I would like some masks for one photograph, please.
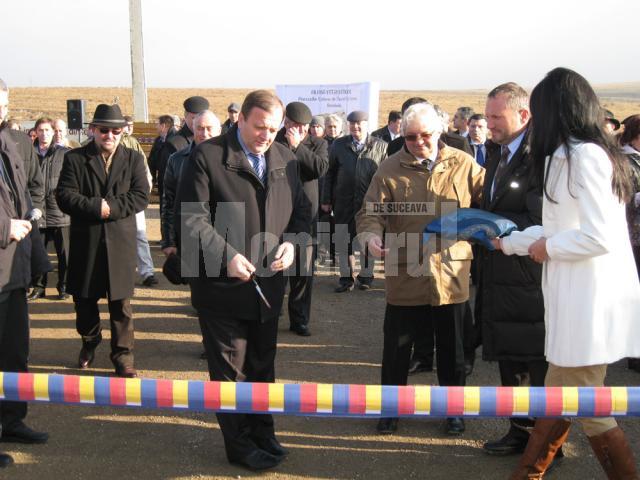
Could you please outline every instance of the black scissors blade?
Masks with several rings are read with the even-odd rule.
[[[270,304],[256,280],[254,274],[251,278],[251,282],[252,281],[257,292],[261,299],[268,308],[270,309],[272,308]]]

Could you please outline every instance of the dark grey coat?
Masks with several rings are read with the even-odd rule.
[[[112,301],[133,296],[136,262],[136,225],[135,214],[145,209],[148,203],[149,188],[143,156],[139,153],[119,145],[113,157],[111,169],[107,177],[103,159],[92,141],[85,146],[67,152],[57,188],[57,200],[61,210],[71,216],[69,262],[67,291],[76,296],[87,298],[108,296]],[[104,197],[112,212],[107,220],[101,218],[101,201]]]

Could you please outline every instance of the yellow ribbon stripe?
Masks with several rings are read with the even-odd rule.
[[[268,384],[269,411],[280,412],[284,412],[284,384]]]
[[[480,407],[480,387],[466,387],[464,391],[464,410],[465,414],[472,415],[478,415]]]
[[[626,387],[611,387],[611,401],[612,405],[611,410],[612,414],[626,414],[628,411],[628,391]]]
[[[141,379],[135,378],[129,378],[131,379],[126,379],[125,386],[126,404],[130,406],[139,406],[142,404],[141,399]]]
[[[89,377],[81,376],[79,380],[79,394],[81,403],[95,403],[95,383],[93,377]]]
[[[186,380],[173,380],[173,401],[174,407],[179,408],[187,408],[189,403],[188,400],[188,388],[189,382]]]
[[[330,413],[333,411],[333,385],[327,384],[317,384],[317,412]]]
[[[418,414],[429,415],[430,411],[431,393],[431,388],[428,386],[414,386],[415,398],[415,413]]]
[[[375,414],[381,412],[382,402],[382,387],[379,385],[366,385],[365,389],[366,407],[366,414]]]
[[[49,400],[48,384],[49,380],[49,374],[34,374],[34,395],[36,400],[47,401]]]
[[[514,387],[513,390],[513,415],[527,415],[529,411],[529,406],[530,400],[528,387]]]
[[[221,382],[220,387],[220,395],[221,409],[226,410],[235,410],[236,406],[236,384],[229,382]]]
[[[573,415],[577,414],[579,407],[579,393],[577,387],[562,387],[563,397],[563,414],[568,415]]]

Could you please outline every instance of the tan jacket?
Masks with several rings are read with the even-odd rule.
[[[435,306],[465,302],[469,297],[469,276],[472,254],[469,242],[434,238],[424,245],[422,231],[428,223],[455,208],[470,207],[472,202],[479,203],[485,172],[468,154],[440,143],[438,156],[431,172],[403,148],[382,163],[373,178],[366,194],[363,207],[357,216],[357,230],[362,240],[367,242],[373,233],[382,238],[390,252],[385,258],[386,299],[389,304],[401,306],[430,305]]]

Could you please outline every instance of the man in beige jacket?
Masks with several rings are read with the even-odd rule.
[[[439,141],[443,126],[432,106],[424,103],[412,106],[403,114],[402,125],[405,147],[382,163],[373,178],[366,195],[363,207],[356,218],[360,241],[366,242],[373,256],[385,257],[386,310],[384,324],[384,346],[381,377],[382,385],[406,385],[411,349],[419,323],[433,319],[436,334],[437,372],[439,384],[446,386],[465,386],[463,339],[463,322],[466,304],[469,298],[469,275],[472,256],[470,243],[438,237],[424,244],[422,233],[426,223],[457,208],[467,207],[479,202],[484,178],[484,171],[471,156]],[[447,418],[446,429],[447,434],[460,435],[465,431],[462,418]],[[376,427],[380,433],[391,433],[397,429],[397,418],[382,418]]]

